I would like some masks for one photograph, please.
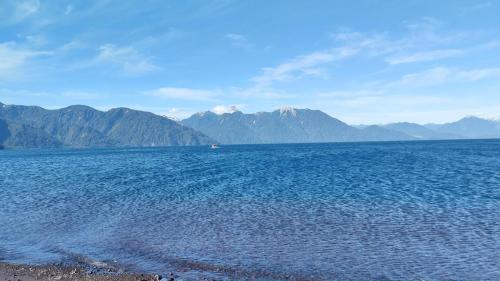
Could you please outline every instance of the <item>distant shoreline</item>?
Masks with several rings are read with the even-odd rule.
[[[430,140],[426,139],[418,140],[387,140],[365,141],[345,141],[323,142],[296,142],[274,143],[247,143],[219,144],[220,147],[251,146],[263,146],[270,145],[274,146],[279,145],[315,145],[338,144],[373,144],[382,143],[386,144],[395,143],[422,143],[445,142],[456,142],[479,141],[500,141],[500,138],[478,138],[446,139],[438,139]],[[206,145],[180,145],[158,146],[83,146],[85,147],[77,146],[45,147],[9,147],[3,146],[0,150],[10,151],[15,150],[15,151],[44,150],[77,150],[94,149],[98,150],[115,149],[146,149],[177,148],[204,148],[202,147],[210,148],[210,145],[204,144]]]

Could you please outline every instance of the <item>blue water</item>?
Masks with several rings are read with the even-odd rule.
[[[500,280],[500,140],[426,142],[225,146],[217,150],[201,147],[117,149],[7,150],[0,152],[0,261],[23,263],[53,263],[75,254],[97,261],[114,261],[129,270],[162,273],[175,272],[182,280],[196,280],[207,277],[223,280]]]

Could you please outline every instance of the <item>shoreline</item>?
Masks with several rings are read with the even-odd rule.
[[[174,281],[173,275],[163,277],[160,275],[116,271],[105,268],[94,267],[90,268],[80,266],[52,265],[40,265],[16,264],[0,262],[0,281],[46,281],[53,280],[64,281],[68,280],[83,281],[160,281],[158,280]]]

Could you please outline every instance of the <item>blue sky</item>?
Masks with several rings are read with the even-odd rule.
[[[320,1],[235,1],[229,0],[205,1],[80,1],[0,0],[0,101],[9,104],[39,105],[48,108],[57,108],[75,104],[85,104],[104,110],[115,107],[130,107],[179,118],[186,117],[193,113],[210,109],[220,112],[230,111],[235,107],[244,112],[268,111],[285,106],[320,109],[335,117],[352,124],[368,124],[404,121],[424,123],[452,121],[468,115],[500,118],[500,1],[427,1],[423,0]]]

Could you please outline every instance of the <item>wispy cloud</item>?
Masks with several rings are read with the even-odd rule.
[[[121,47],[116,46],[111,44],[104,44],[99,49],[99,53],[95,60],[98,63],[108,63],[118,65],[128,74],[140,74],[153,71],[157,69],[158,67],[150,62],[150,58],[146,57],[134,48],[129,46]]]
[[[322,65],[348,58],[354,55],[358,52],[358,49],[350,47],[344,47],[340,48],[336,48],[324,51],[315,52],[292,59],[275,67],[267,67],[262,69],[261,74],[250,79],[259,86],[268,86],[275,82],[290,80],[305,76],[324,76],[324,72],[320,67]]]
[[[475,69],[459,71],[456,76],[460,79],[464,79],[468,81],[477,81],[485,79],[493,79],[500,78],[500,67],[496,67],[492,68],[487,68]]]
[[[471,7],[473,8],[471,9],[477,9],[475,10],[488,8],[494,5],[493,4],[491,1],[490,1],[486,1],[488,2],[481,2],[477,3]]]
[[[385,93],[381,90],[377,90],[373,89],[374,90],[360,89],[362,90],[357,89],[359,90],[351,90],[337,91],[321,92],[314,94],[314,96],[320,99],[349,99],[357,97],[365,97],[380,96],[384,94]]]
[[[31,59],[42,56],[50,55],[50,52],[42,51],[37,51],[25,48],[11,42],[5,43],[0,43],[0,81],[5,80],[13,79],[19,76],[21,73],[25,73],[25,67],[27,66]]]
[[[428,62],[457,57],[466,54],[469,50],[458,48],[442,48],[442,45],[447,45],[453,42],[457,42],[465,38],[464,32],[439,32],[441,22],[432,18],[424,18],[419,21],[406,25],[406,35],[399,38],[392,38],[384,33],[366,34],[345,29],[329,34],[336,44],[332,48],[295,57],[274,67],[266,67],[261,69],[261,73],[251,79],[257,87],[268,87],[277,82],[289,81],[308,76],[313,76],[322,78],[329,77],[328,69],[333,62],[339,62],[356,57],[364,57],[370,59],[379,58],[391,65]]]
[[[227,35],[226,33],[226,38],[230,40],[230,41],[233,46],[244,48],[251,48],[255,47],[255,44],[249,41],[250,40],[246,36],[242,34],[232,33],[228,33]]]
[[[71,5],[66,5],[64,12],[65,15],[67,15],[71,14],[73,10],[73,6]]]
[[[74,50],[86,47],[86,44],[83,42],[77,39],[74,39],[62,45],[56,49],[61,52],[67,53],[68,52],[74,51]]]
[[[139,75],[154,71],[159,69],[159,67],[151,62],[151,57],[145,56],[132,46],[118,46],[111,44],[104,44],[99,47],[97,55],[95,57],[88,61],[81,62],[74,66],[74,68],[84,68],[96,66],[109,65],[119,68],[124,74],[131,75]]]
[[[435,61],[445,59],[456,57],[463,55],[466,51],[459,49],[444,49],[440,50],[435,50],[423,52],[419,52],[407,55],[391,57],[387,59],[387,62],[392,65],[421,62]]]
[[[20,22],[28,18],[38,12],[40,8],[40,2],[37,0],[18,0],[20,1],[15,1],[13,7],[13,13],[12,13],[9,21],[11,24],[15,24]]]
[[[0,96],[2,99],[7,98],[11,99],[14,98],[19,98],[25,100],[28,98],[41,97],[55,97],[56,95],[52,93],[41,91],[35,91],[19,89],[4,88],[0,88]]]
[[[496,79],[500,78],[500,68],[489,68],[467,69],[466,70],[446,67],[436,67],[420,72],[408,74],[404,75],[400,80],[391,85],[402,86],[420,87],[431,86],[453,82],[457,83],[470,82],[475,82],[486,79]]]
[[[149,91],[143,93],[147,95],[164,98],[180,100],[203,101],[214,101],[219,94],[219,90],[211,90],[193,89],[187,88],[167,87],[163,87]]]
[[[36,47],[40,47],[46,45],[48,42],[47,38],[45,36],[41,35],[37,34],[39,35],[29,35],[25,36],[25,38],[29,45]]]
[[[500,47],[500,43],[495,40],[483,43],[479,43],[475,45],[458,49],[438,49],[426,51],[416,51],[412,53],[400,54],[405,51],[401,51],[397,54],[391,57],[386,58],[386,62],[392,65],[411,63],[432,62],[447,59],[461,57],[472,54],[490,50],[495,49]]]
[[[366,34],[343,29],[330,35],[336,42],[352,46],[356,46],[360,48],[359,55],[367,55],[370,57],[380,57],[386,62],[392,65],[412,63],[417,63],[428,62],[461,56],[477,51],[486,47],[484,43],[475,41],[477,33],[464,30],[445,30],[442,22],[433,18],[426,17],[414,22],[405,24],[406,31],[403,36],[395,37],[385,33]],[[461,47],[450,48],[450,46],[459,44]]]
[[[435,48],[462,39],[462,32],[449,32],[442,34],[438,32],[441,22],[432,18],[424,18],[419,21],[406,25],[407,35],[397,38],[392,38],[383,33],[366,34],[349,30],[345,28],[329,35],[336,42],[332,48],[312,52],[297,56],[275,66],[262,68],[259,74],[250,79],[253,85],[238,92],[239,96],[258,96],[262,98],[266,96],[272,99],[290,98],[291,94],[276,88],[278,83],[291,82],[307,77],[313,77],[325,79],[330,77],[330,70],[332,65],[338,66],[353,58],[360,57],[371,60],[378,59],[383,62],[393,65],[428,62],[461,56],[465,54],[466,50],[455,48]],[[231,39],[239,41],[245,40],[245,37],[232,33]]]
[[[333,39],[336,43],[341,45],[339,46],[354,48],[358,49],[358,55],[366,55],[371,58],[390,54],[408,48],[409,43],[405,40],[388,38],[386,34],[367,34],[359,32],[351,31],[348,29],[343,28],[337,32],[331,33],[329,37]]]

